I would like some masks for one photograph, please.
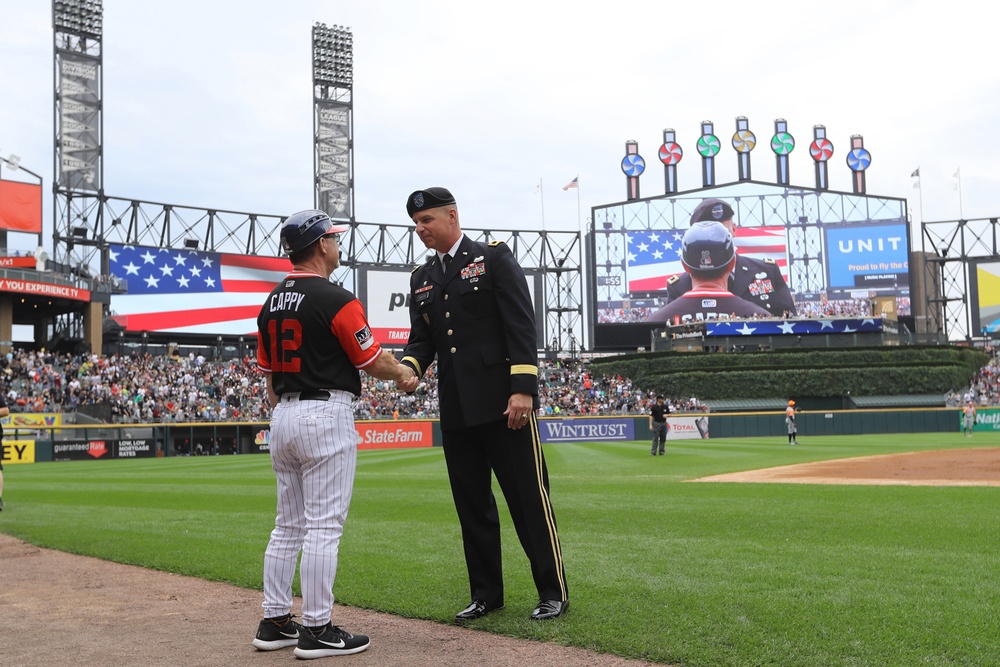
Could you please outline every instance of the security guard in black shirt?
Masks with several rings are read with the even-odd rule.
[[[455,197],[445,188],[434,187],[412,193],[407,200],[407,212],[416,225],[417,236],[436,253],[410,275],[411,332],[400,363],[411,366],[416,374],[412,386],[399,385],[408,392],[416,388],[417,380],[437,357],[443,447],[453,496],[460,521],[471,590],[471,604],[455,616],[460,621],[475,619],[504,606],[499,515],[490,480],[495,474],[508,505],[519,540],[529,560],[540,602],[530,617],[536,621],[562,616],[569,603],[559,539],[549,493],[548,477],[535,412],[538,408],[537,348],[534,312],[524,273],[504,242],[479,243],[462,234]]]
[[[739,318],[750,317],[771,317],[769,312],[753,303],[726,291],[727,280],[737,259],[735,245],[731,234],[722,223],[707,221],[693,223],[682,238],[681,262],[692,284],[690,289],[651,315],[647,321],[683,324],[695,321],[726,318],[732,316]]]
[[[796,312],[794,300],[777,264],[771,260],[762,261],[738,254],[735,267],[729,276],[728,291],[767,310],[774,317],[794,316]],[[716,221],[722,223],[735,237],[734,212],[728,203],[719,199],[706,199],[697,206],[690,219],[691,224],[701,221]],[[668,280],[668,302],[672,301],[692,288],[689,274],[681,274]]]

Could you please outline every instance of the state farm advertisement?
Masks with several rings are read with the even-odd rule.
[[[388,422],[370,421],[356,421],[355,426],[358,436],[358,449],[412,448],[433,446],[431,422],[422,421],[394,421]]]

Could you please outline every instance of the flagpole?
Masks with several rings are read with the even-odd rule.
[[[919,166],[910,176],[916,176],[917,180],[915,186],[918,190],[918,212],[920,217],[921,225],[923,221],[922,204],[922,188],[920,174],[920,170]]]
[[[960,167],[956,170],[955,175],[957,179],[957,185],[959,201],[960,214],[959,218],[964,219],[963,203],[962,198],[961,176]]]
[[[539,187],[541,206],[541,225],[543,232],[545,228],[544,207],[544,195],[543,182],[540,177],[539,183]]]
[[[577,179],[577,188],[576,186],[577,193],[578,215],[578,224],[585,237],[585,231],[583,227],[581,211],[581,206],[580,191],[579,182]]]

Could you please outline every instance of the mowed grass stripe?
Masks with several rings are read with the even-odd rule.
[[[999,616],[1000,489],[993,487],[934,487],[689,483],[702,476],[801,462],[906,451],[1000,445],[1000,435],[978,434],[971,440],[955,434],[801,437],[802,445],[790,448],[781,438],[668,442],[667,456],[649,457],[649,443],[564,443],[545,447],[573,606],[568,616],[553,623],[531,623],[527,617],[536,600],[528,565],[502,506],[507,609],[475,622],[475,628],[682,665],[997,665],[996,620]],[[260,589],[263,551],[273,522],[275,484],[266,455],[8,465],[0,530],[44,546]],[[355,495],[342,544],[336,592],[338,602],[448,623],[468,598],[468,586],[459,531],[440,449],[360,451]]]

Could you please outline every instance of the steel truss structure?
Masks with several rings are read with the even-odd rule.
[[[981,336],[982,332],[972,330],[972,309],[978,304],[970,304],[971,271],[975,270],[975,262],[983,260],[1000,261],[1000,229],[997,217],[921,222],[921,247],[925,257],[924,268],[927,293],[929,326],[937,326],[948,340],[972,339]]]
[[[195,247],[213,252],[280,257],[279,234],[283,216],[198,208],[110,197],[80,194],[66,200],[57,198],[57,204],[68,208],[59,215],[78,216],[94,234],[85,238],[70,236],[65,242],[80,264],[96,275],[109,274],[108,244],[119,244],[178,249]],[[487,242],[496,239],[506,241],[524,271],[542,274],[544,282],[544,303],[545,321],[539,323],[548,342],[546,349],[555,352],[573,352],[582,348],[581,326],[583,295],[582,248],[579,232],[465,229],[465,233],[475,240]],[[424,261],[428,251],[415,235],[413,226],[352,222],[350,231],[342,236],[343,265],[332,278],[354,291],[359,269],[383,268],[408,269]]]

